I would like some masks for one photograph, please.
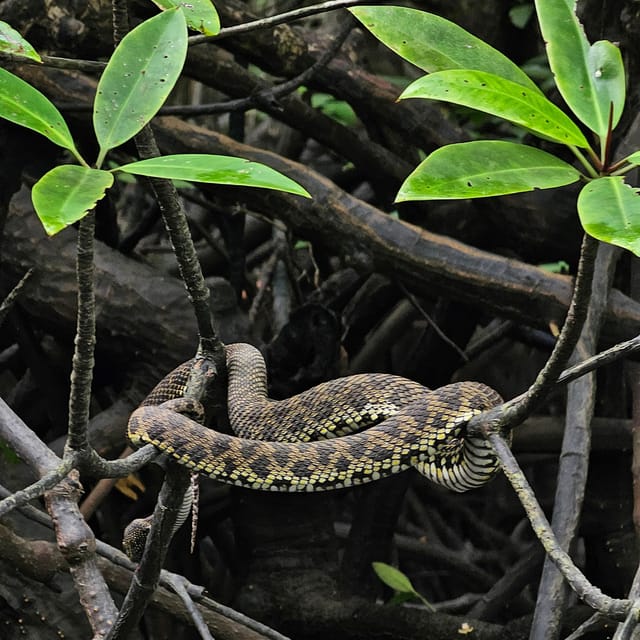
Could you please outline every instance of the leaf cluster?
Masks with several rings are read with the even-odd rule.
[[[108,170],[102,168],[109,151],[129,141],[147,125],[165,102],[181,73],[187,53],[188,27],[196,28],[206,34],[214,34],[221,29],[217,15],[209,0],[203,0],[184,8],[168,1],[158,2],[164,11],[139,25],[124,37],[112,55],[99,81],[93,108],[93,125],[99,149],[95,162],[91,167],[78,151],[68,126],[59,110],[39,91],[12,73],[0,67],[0,116],[42,134],[55,144],[69,151],[79,164],[63,164],[46,173],[33,187],[32,196],[34,207],[47,233],[54,234],[84,217],[106,193],[113,184],[115,173],[210,183],[270,188],[308,197],[306,190],[292,180],[267,166],[240,158],[202,154],[182,154],[148,159],[113,167]],[[5,49],[37,60],[38,53],[16,32],[5,24],[0,30],[0,41]]]
[[[581,181],[586,183],[578,196],[577,209],[585,231],[596,238],[628,249],[640,256],[640,201],[637,190],[625,183],[623,174],[638,164],[639,153],[615,161],[610,157],[612,132],[619,122],[625,103],[625,73],[620,51],[613,43],[603,40],[590,44],[576,15],[574,1],[536,0],[535,7],[555,83],[572,116],[551,102],[524,71],[500,52],[455,24],[435,15],[414,9],[390,6],[359,7],[351,9],[355,17],[376,37],[401,56],[429,74],[411,83],[398,99],[426,98],[468,107],[505,119],[541,139],[563,145],[574,154],[580,169],[539,148],[513,142],[484,140],[448,145],[428,155],[404,182],[397,196],[397,201],[488,197],[563,186]]]

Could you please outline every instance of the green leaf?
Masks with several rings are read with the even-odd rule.
[[[0,67],[0,116],[17,124],[33,130],[45,136],[55,144],[67,149],[79,158],[79,155],[67,125],[57,108],[41,93],[23,80]]]
[[[390,599],[387,604],[396,606],[412,601],[420,600],[418,594],[411,592],[402,592],[396,591]]]
[[[535,0],[541,31],[546,44],[549,61],[559,92],[576,116],[603,140],[607,134],[610,109],[613,104],[613,114],[612,129],[618,123],[624,105],[625,89],[624,68],[619,50],[611,42],[601,41],[590,46],[583,29],[575,13],[575,0]]]
[[[626,161],[634,165],[640,165],[640,151],[636,151],[630,155],[626,158]]]
[[[209,183],[257,187],[269,188],[307,197],[311,197],[307,191],[294,181],[268,166],[236,157],[202,154],[180,154],[153,158],[132,163],[119,167],[118,170],[137,175]]]
[[[564,144],[586,148],[588,143],[581,131],[562,111],[537,91],[531,91],[523,86],[490,73],[470,70],[449,70],[431,74],[420,78],[407,87],[399,99],[414,98],[424,98],[437,99],[473,108],[505,119],[524,127],[533,132]]]
[[[533,4],[526,4],[516,5],[510,9],[508,13],[511,22],[517,29],[524,29],[528,23],[533,13],[534,9]]]
[[[622,177],[603,177],[594,180],[585,185],[579,195],[577,205],[581,223],[586,232],[598,239],[631,250],[635,255],[640,256],[640,196],[637,189],[626,184]]]
[[[392,6],[363,6],[350,9],[354,16],[377,38],[399,55],[427,72],[433,72],[452,69],[471,69],[489,72],[530,88],[539,91],[530,78],[515,64],[500,52],[455,24],[441,17],[425,12],[409,8]]]
[[[443,199],[458,199],[484,197],[530,191],[537,188],[544,189],[567,185],[580,179],[580,173],[570,165],[550,154],[535,148],[510,142],[498,141],[474,141],[445,146],[432,153],[413,171],[400,188],[396,201]]]
[[[99,81],[94,107],[93,122],[100,149],[97,165],[101,166],[107,151],[124,143],[136,134],[148,123],[165,101],[180,75],[187,52],[187,33],[184,15],[180,9],[170,9],[142,23],[125,36],[114,52]]]
[[[153,0],[156,5],[164,10],[180,7],[184,13],[188,27],[205,35],[217,35],[220,30],[220,22],[218,14],[214,6],[210,0],[189,0],[189,2],[182,2],[178,0]]]
[[[4,461],[7,464],[17,464],[21,462],[20,458],[15,451],[7,443],[0,439],[0,459]]]
[[[570,267],[568,263],[563,260],[547,263],[542,263],[538,265],[539,268],[551,273],[555,273],[568,274],[570,271]]]
[[[377,576],[384,584],[398,592],[403,593],[409,593],[417,596],[417,593],[408,577],[403,573],[391,565],[381,562],[373,562],[372,566]]]
[[[0,51],[6,53],[23,56],[41,63],[41,57],[27,40],[23,38],[21,34],[5,22],[0,21]]]
[[[32,187],[32,199],[36,212],[48,234],[53,235],[83,217],[95,206],[96,202],[104,197],[106,191],[113,183],[113,176],[110,172],[74,165],[61,165],[48,172]]]
[[[314,109],[318,109],[327,116],[348,127],[352,127],[357,124],[358,118],[350,105],[345,101],[339,100],[327,93],[313,93],[311,97],[311,105]]]

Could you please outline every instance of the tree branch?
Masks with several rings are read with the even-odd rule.
[[[583,600],[594,609],[616,620],[624,620],[628,614],[632,604],[630,600],[615,599],[605,595],[588,581],[582,572],[577,568],[568,554],[559,546],[548,521],[507,443],[500,435],[493,433],[487,436],[500,463],[503,471],[517,494],[535,533],[542,544],[547,554],[556,565],[579,598]]]

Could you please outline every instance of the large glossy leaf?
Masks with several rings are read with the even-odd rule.
[[[148,159],[121,166],[117,170],[136,175],[209,183],[269,188],[307,197],[311,197],[307,191],[294,181],[268,166],[236,157],[200,154],[181,154]]]
[[[625,79],[623,63],[619,50],[611,42],[601,41],[591,46],[575,13],[575,0],[535,0],[541,31],[545,41],[550,65],[559,91],[573,112],[585,125],[604,139],[607,133],[610,111],[613,107],[613,127],[618,123],[624,105],[625,93]]]
[[[354,16],[375,36],[399,55],[427,72],[433,72],[451,69],[471,69],[489,72],[538,91],[532,80],[515,64],[500,52],[455,24],[441,17],[422,11],[403,7],[389,6],[363,6],[350,9]]]
[[[23,80],[0,67],[0,116],[17,124],[31,129],[45,136],[54,143],[69,150],[77,157],[79,156],[67,125],[57,108],[41,93]]]
[[[582,225],[586,232],[598,239],[628,249],[640,257],[640,196],[637,189],[626,184],[622,177],[604,177],[593,180],[584,186],[578,198],[578,211]]]
[[[218,14],[211,0],[189,0],[189,2],[182,2],[178,0],[153,0],[156,5],[165,10],[177,7],[181,7],[184,13],[189,28],[207,35],[215,35],[219,33],[220,29],[220,22]]]
[[[187,31],[184,15],[180,9],[170,9],[142,23],[125,36],[114,52],[99,81],[94,107],[93,122],[100,149],[97,165],[101,166],[107,151],[127,141],[136,134],[148,123],[165,101],[179,76],[185,60],[187,47]]]
[[[32,190],[32,199],[36,212],[48,234],[52,235],[56,233],[85,216],[105,194],[106,190],[113,184],[113,176],[110,172],[74,165],[61,165],[46,173],[34,186]]]
[[[402,185],[395,201],[443,199],[462,199],[494,196],[562,186],[577,181],[581,174],[570,165],[550,154],[535,148],[510,142],[496,141],[474,141],[445,146],[432,153],[415,169]]]
[[[589,146],[587,141],[577,125],[564,113],[539,92],[530,90],[518,84],[489,73],[470,70],[448,70],[427,75],[410,84],[401,95],[399,99],[412,98],[425,98],[441,100],[469,107],[504,118],[533,132],[561,143],[585,148]]]
[[[29,58],[41,63],[41,57],[27,40],[23,38],[21,34],[5,22],[0,21],[0,51]]]

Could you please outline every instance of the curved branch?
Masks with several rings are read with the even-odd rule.
[[[567,581],[578,596],[594,609],[616,620],[624,620],[628,614],[632,605],[630,600],[615,599],[603,594],[601,590],[591,584],[584,575],[575,565],[569,555],[559,546],[549,523],[507,443],[500,435],[493,433],[487,436],[506,476],[513,487],[523,506],[533,529],[548,555],[562,573]]]
[[[595,374],[591,374],[569,385],[567,397],[565,427],[558,471],[552,519],[552,525],[557,541],[569,553],[579,525],[586,485],[591,444],[591,423],[595,406],[596,390]],[[595,267],[591,299],[584,328],[573,355],[583,357],[593,354],[597,346],[601,324],[615,268],[620,251],[610,245],[599,244]],[[567,592],[562,575],[548,559],[544,567],[539,587],[531,634],[535,638],[541,633],[547,638],[558,637],[566,601]]]
[[[563,327],[551,355],[531,386],[526,392],[496,408],[473,417],[467,425],[468,433],[474,433],[480,431],[486,433],[487,429],[499,432],[512,429],[525,419],[554,386],[577,342],[587,314],[595,263],[598,241],[585,233],[572,298]]]

